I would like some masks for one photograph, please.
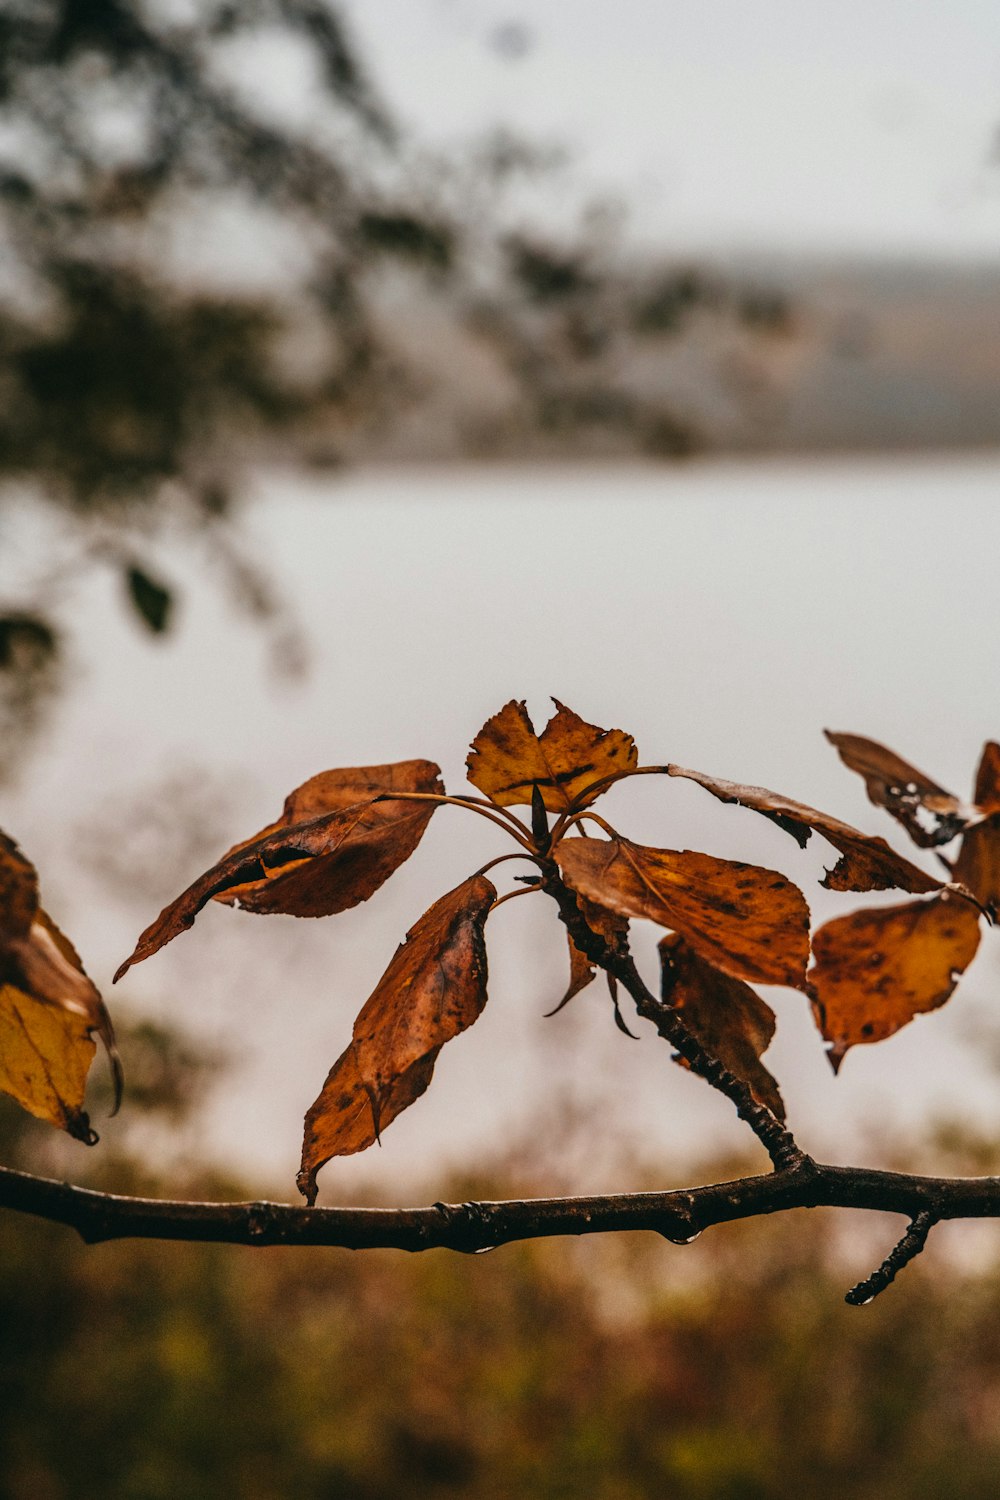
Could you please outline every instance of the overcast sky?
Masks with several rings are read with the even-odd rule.
[[[627,201],[635,233],[683,248],[844,251],[993,257],[1000,242],[1000,173],[990,158],[1000,114],[1000,7],[988,0],[837,0],[599,0],[342,0],[371,71],[400,117],[436,143],[452,143],[499,124],[566,144],[577,152],[576,187]]]

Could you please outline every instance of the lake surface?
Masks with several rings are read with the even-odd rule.
[[[631,731],[646,762],[673,760],[723,776],[772,786],[892,838],[894,830],[823,740],[824,726],[881,738],[955,791],[967,791],[983,739],[1000,735],[1000,458],[912,461],[368,472],[322,484],[262,475],[248,518],[249,536],[309,636],[311,668],[298,679],[269,666],[267,636],[235,612],[198,548],[168,540],[155,553],[160,569],[184,589],[175,634],[166,643],[143,638],[127,619],[111,576],[95,577],[78,597],[73,684],[57,710],[51,736],[19,785],[6,791],[4,820],[42,867],[45,891],[102,986],[158,907],[233,842],[274,818],[288,790],[321,768],[424,756],[440,761],[449,787],[460,788],[467,745],[484,720],[510,697],[524,697],[540,726],[553,693],[594,722]],[[609,1185],[616,1148],[634,1136],[648,1152],[716,1149],[744,1138],[726,1103],[670,1063],[663,1042],[622,1038],[597,983],[551,1021],[541,1018],[563,991],[563,930],[541,900],[507,905],[490,923],[491,1001],[477,1025],[443,1052],[430,1093],[388,1131],[382,1151],[325,1170],[321,1201],[336,1201],[362,1178],[392,1188],[513,1139],[543,1107],[550,1113],[538,1149],[591,1130],[574,1179],[580,1190]],[[209,1116],[208,1143],[263,1185],[292,1191],[303,1115],[399,939],[428,903],[504,846],[489,825],[444,808],[415,856],[367,907],[321,923],[205,911],[194,930],[130,975],[117,1002],[177,1020],[237,1055]],[[947,1008],[876,1047],[855,1049],[834,1081],[801,995],[769,991],[780,1023],[769,1058],[805,1144],[829,1153],[848,1137],[874,1160],[886,1135],[945,1112],[996,1125],[1000,1087],[993,1069],[1000,974],[994,937]],[[816,838],[805,853],[759,817],[719,806],[696,787],[646,778],[608,798],[609,817],[642,841],[762,861],[802,882],[820,919],[851,906],[814,886],[831,851]],[[641,934],[646,962],[656,934]]]

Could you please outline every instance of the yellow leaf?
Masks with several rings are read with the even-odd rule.
[[[535,732],[523,701],[511,701],[485,724],[472,744],[467,763],[469,780],[498,806],[532,803],[532,788],[537,785],[547,811],[558,813],[589,804],[600,792],[591,790],[604,779],[635,768],[639,759],[631,736],[618,729],[604,730],[587,723],[555,699],[556,710],[540,737]]]
[[[89,1141],[94,1139],[83,1105],[88,1072],[96,1049],[86,1020],[81,1014],[41,1002],[9,982],[0,987],[0,1088],[35,1116],[65,1130],[77,1138]]]

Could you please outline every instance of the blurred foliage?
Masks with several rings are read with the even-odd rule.
[[[213,1500],[222,1493],[253,1500],[394,1500],[398,1495],[617,1500],[798,1500],[804,1493],[822,1500],[985,1500],[995,1494],[1000,1448],[1000,1263],[993,1252],[965,1270],[933,1246],[882,1299],[860,1312],[842,1304],[843,1288],[883,1253],[897,1223],[805,1211],[709,1232],[682,1250],[649,1235],[529,1243],[482,1256],[241,1248],[130,1242],[86,1248],[69,1231],[7,1214],[0,1235],[0,1495],[5,1500]],[[194,1119],[208,1073],[189,1075],[186,1043],[141,1026],[122,1038],[135,1114]],[[494,1173],[447,1184],[445,1197],[511,1195],[539,1188],[530,1156],[498,1162]],[[86,1153],[98,1184],[128,1191],[168,1191],[128,1151]],[[997,1167],[997,1150],[952,1130],[917,1155],[943,1150],[951,1168]],[[2,1120],[6,1158],[36,1168],[47,1137],[9,1111]],[[242,1186],[216,1178],[190,1154],[183,1191],[193,1195],[243,1196]],[[704,1170],[734,1175],[748,1164],[727,1160]]]
[[[604,228],[569,233],[565,245],[527,227],[504,228],[506,192],[556,165],[554,155],[500,133],[448,161],[435,161],[401,138],[331,0],[9,0],[0,10],[0,532],[13,500],[42,501],[77,547],[56,582],[101,563],[118,571],[135,623],[156,634],[169,629],[173,593],[157,578],[157,536],[195,530],[209,543],[238,602],[280,632],[280,670],[291,671],[302,655],[264,572],[242,551],[232,524],[249,470],[264,458],[324,467],[374,452],[421,456],[427,433],[447,452],[542,454],[578,438],[584,450],[683,455],[699,442],[697,415],[630,378],[630,339],[675,335],[700,309],[733,326],[763,321],[715,282],[683,270],[646,294]],[[40,560],[0,603],[0,696],[36,715],[54,675],[37,671],[38,636],[28,666],[8,642],[17,619],[38,613],[50,663],[58,659],[65,589],[54,588],[45,541]]]

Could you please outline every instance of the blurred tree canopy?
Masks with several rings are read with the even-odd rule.
[[[697,419],[639,375],[650,340],[676,337],[699,313],[761,336],[742,295],[690,269],[637,270],[616,259],[606,227],[553,238],[521,221],[504,226],[501,202],[509,185],[553,166],[553,154],[500,134],[449,162],[434,161],[400,136],[332,2],[309,0],[7,0],[0,14],[0,537],[17,508],[40,507],[59,527],[61,551],[39,544],[40,559],[0,599],[0,723],[5,744],[36,721],[47,691],[58,683],[60,592],[69,576],[95,564],[112,567],[138,623],[155,634],[170,628],[174,588],[157,573],[154,535],[166,523],[206,538],[236,598],[256,617],[276,619],[281,612],[268,576],[247,554],[232,523],[246,473],[262,460],[326,466],[392,444],[407,412],[420,408],[403,441],[434,426],[432,387],[448,386],[443,423],[458,422],[452,448],[481,454],[538,451],[567,440],[677,457],[698,444]],[[479,405],[449,416],[456,399],[478,389]]]

